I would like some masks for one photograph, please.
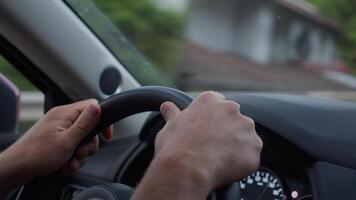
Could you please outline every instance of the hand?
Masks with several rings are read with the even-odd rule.
[[[59,169],[68,163],[65,167],[67,173],[71,174],[78,170],[84,163],[84,158],[96,152],[98,148],[98,137],[94,138],[92,142],[82,145],[75,151],[77,146],[87,134],[91,132],[98,122],[100,118],[100,108],[96,100],[88,100],[68,105],[56,107],[52,109],[41,119],[25,134],[14,144],[0,154],[1,164],[5,163],[9,163],[8,170],[0,169],[0,179],[3,172],[13,173],[17,177],[8,177],[12,179],[18,179],[18,182],[22,182],[27,181],[36,176],[41,176],[49,174]],[[112,134],[111,129],[107,129],[104,135],[110,138]]]
[[[167,102],[161,105],[161,112],[167,122],[163,129],[158,134],[155,143],[155,157],[148,170],[134,197],[140,200],[140,194],[145,194],[145,187],[148,187],[151,197],[155,192],[160,193],[156,198],[169,199],[204,199],[211,190],[240,180],[257,170],[259,165],[262,142],[256,133],[253,120],[241,114],[239,104],[231,101],[227,101],[221,94],[213,92],[205,92],[198,96],[189,107],[181,111],[172,103]],[[163,196],[168,193],[172,196]]]

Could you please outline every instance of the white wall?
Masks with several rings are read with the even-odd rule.
[[[195,43],[206,47],[214,51],[237,53],[249,58],[260,63],[264,63],[269,62],[271,41],[270,39],[273,25],[272,14],[269,6],[256,6],[256,4],[251,5],[250,1],[242,0],[224,0],[220,1],[210,0],[203,1],[194,1],[189,15],[189,22],[186,31],[187,38]]]
[[[271,61],[273,62],[288,63],[292,61],[299,61],[314,65],[329,67],[335,54],[335,46],[333,37],[329,30],[328,30],[323,26],[301,16],[296,15],[285,9],[276,8],[274,9],[275,21],[274,30],[273,30],[272,55]],[[302,45],[309,49],[305,52],[309,53],[304,60],[299,56],[297,48],[298,45]],[[306,34],[306,39],[301,44],[301,37]]]
[[[232,40],[235,36],[233,31],[235,18],[234,20],[235,8],[230,5],[234,5],[234,0],[224,0],[220,1],[212,0],[205,0],[203,1],[192,1],[192,7],[189,14],[188,18],[189,18],[186,30],[186,35],[187,39],[193,41],[193,42],[206,47],[214,51],[220,51],[227,52],[231,50],[230,48]]]
[[[233,53],[249,58],[261,64],[265,64],[277,62],[286,63],[293,61],[302,61],[297,51],[297,46],[300,45],[300,36],[307,34],[307,38],[303,44],[307,48],[309,53],[306,57],[306,62],[313,64],[319,64],[326,65],[330,64],[335,52],[335,47],[332,35],[321,26],[304,17],[293,13],[289,10],[277,6],[269,1],[251,0],[191,0],[192,5],[188,19],[188,24],[186,30],[186,36],[188,40],[214,51]]]
[[[189,2],[188,1],[190,0],[152,0],[159,8],[167,10],[171,10],[177,12],[184,12],[187,7]]]
[[[319,29],[315,28],[312,28],[309,32],[309,40],[311,51],[309,57],[307,61],[312,64],[315,63],[322,63],[321,56],[322,49],[321,38],[322,37]]]
[[[242,49],[240,50],[245,56],[250,58],[256,62],[263,64],[270,62],[271,49],[272,43],[273,17],[273,15],[270,7],[266,5],[256,8],[254,15],[252,14],[253,18],[251,19],[250,23],[245,23],[246,26],[239,28],[238,29],[246,35],[242,38],[245,38],[245,46],[239,46],[238,42],[236,45]]]
[[[323,63],[326,64],[332,64],[333,60],[336,56],[336,51],[335,42],[333,38],[330,34],[326,34],[324,37],[324,41],[322,45],[323,45],[322,47],[321,58]]]

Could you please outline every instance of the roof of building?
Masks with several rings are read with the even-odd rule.
[[[335,22],[321,15],[316,7],[309,3],[303,0],[274,0],[276,3],[286,8],[291,10],[300,15],[307,17],[313,21],[314,21],[319,24],[321,24],[335,31],[340,31],[340,26]]]

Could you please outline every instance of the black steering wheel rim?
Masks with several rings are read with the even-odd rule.
[[[101,117],[99,122],[97,126],[92,133],[91,133],[84,139],[84,143],[90,141],[95,135],[104,130],[108,126],[129,116],[140,113],[150,111],[159,111],[161,104],[168,101],[175,103],[181,110],[185,109],[191,103],[193,99],[191,97],[180,91],[172,88],[157,86],[147,86],[136,89],[125,91],[118,94],[112,96],[106,99],[99,103],[101,110]]]

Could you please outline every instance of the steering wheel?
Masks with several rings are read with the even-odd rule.
[[[127,117],[136,114],[149,111],[159,111],[161,104],[168,101],[175,104],[182,110],[186,108],[191,103],[193,99],[181,91],[175,89],[164,87],[152,86],[121,92],[106,99],[99,104],[101,108],[101,118],[97,126],[82,142],[88,142],[96,135],[110,125]],[[127,186],[121,186],[118,184],[104,184],[102,185],[94,186],[94,188],[90,188],[80,194],[76,199],[81,200],[95,198],[116,200],[117,199],[129,199],[131,193]],[[213,199],[221,200],[240,199],[240,187],[238,183],[225,187],[212,192],[208,199],[215,200]],[[46,178],[32,181],[23,188],[22,196],[31,196],[30,193],[36,191],[38,185],[42,185]],[[53,180],[53,176],[57,178],[58,182],[61,182],[61,176],[57,174],[50,175],[48,179]]]

